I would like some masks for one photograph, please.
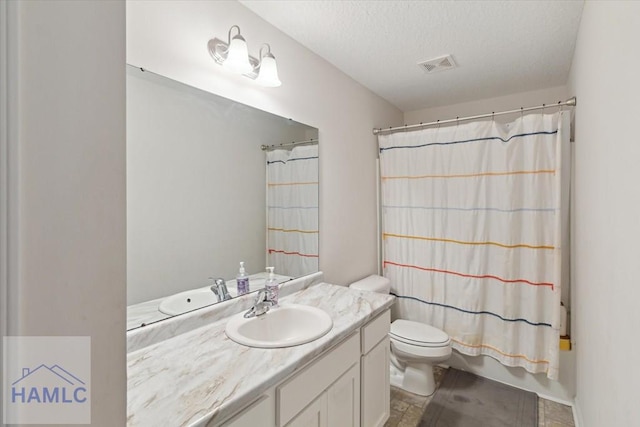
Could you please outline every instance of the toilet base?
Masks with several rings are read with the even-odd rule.
[[[435,380],[433,372],[433,365],[424,363],[412,363],[401,370],[393,364],[390,365],[390,383],[394,386],[415,394],[423,396],[430,396],[435,392],[436,388]]]

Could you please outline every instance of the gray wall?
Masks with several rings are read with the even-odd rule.
[[[8,301],[8,333],[12,335],[55,336],[74,335],[91,336],[92,368],[91,372],[92,426],[126,425],[125,309],[126,259],[125,206],[125,3],[119,2],[44,1],[3,2],[10,25],[1,29],[7,33],[8,84],[12,92],[7,100],[10,161],[1,171],[8,174],[7,186],[1,190],[10,196],[7,204],[9,237],[2,236],[9,260]]]
[[[586,427],[639,425],[640,413],[637,396],[637,385],[640,378],[640,345],[637,339],[640,322],[638,303],[640,299],[638,249],[640,237],[640,194],[638,190],[640,147],[638,132],[640,51],[637,46],[640,35],[640,2],[585,2],[569,84],[578,101],[575,119],[574,198],[573,251],[574,267],[572,279],[575,284],[574,315],[574,336],[577,355],[577,403],[580,425]]]

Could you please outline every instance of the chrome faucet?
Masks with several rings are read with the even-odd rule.
[[[256,316],[260,316],[266,314],[274,303],[268,299],[268,293],[266,289],[260,289],[257,294],[254,304],[244,315],[245,318],[250,318]]]
[[[215,278],[210,277],[209,280],[214,280],[214,284],[210,288],[213,293],[217,296],[219,302],[231,299],[231,295],[228,292],[226,285],[225,280],[221,278],[213,279]]]

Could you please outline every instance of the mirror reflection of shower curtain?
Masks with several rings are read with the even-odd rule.
[[[273,150],[266,153],[267,167],[267,264],[275,267],[276,274],[297,277],[318,271],[318,205],[318,145],[307,145],[295,147],[290,150]]]
[[[466,355],[488,355],[508,366],[520,366],[533,373],[544,373],[551,379],[558,378],[559,358],[559,330],[561,279],[561,201],[568,196],[561,194],[562,157],[561,148],[568,145],[569,112],[552,114],[530,114],[504,125],[491,121],[472,122],[448,127],[426,129],[379,136],[381,177],[382,231],[384,249],[383,274],[391,280],[399,318],[424,322],[445,330],[451,337],[453,348]]]

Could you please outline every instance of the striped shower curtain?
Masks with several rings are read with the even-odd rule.
[[[391,279],[400,318],[425,322],[448,332],[455,350],[467,355],[488,355],[508,366],[520,366],[532,373],[544,373],[553,380],[558,377],[561,261],[561,144],[568,144],[569,126],[568,112],[536,114],[522,116],[509,124],[500,124],[492,120],[379,136],[381,179],[383,257],[384,275]]]
[[[267,264],[274,267],[277,274],[293,277],[298,277],[318,271],[318,145],[308,145],[295,147],[290,150],[275,150],[267,152]]]

